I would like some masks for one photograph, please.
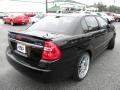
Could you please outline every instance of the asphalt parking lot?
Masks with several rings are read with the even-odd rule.
[[[21,25],[15,26],[11,26],[7,24],[5,25],[1,20],[0,22],[0,90],[120,90],[120,23],[114,23],[114,24],[116,28],[117,35],[115,49],[113,50],[108,50],[106,51],[101,55],[93,62],[91,64],[90,70],[87,77],[82,81],[80,82],[75,82],[69,79],[63,80],[65,81],[54,82],[46,84],[42,82],[39,82],[30,78],[26,76],[25,76],[14,69],[7,61],[5,55],[5,50],[8,44],[7,41],[7,34],[9,30],[24,30],[30,26],[31,25],[24,26],[26,25],[19,26]]]

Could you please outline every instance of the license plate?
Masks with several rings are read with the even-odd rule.
[[[17,51],[21,52],[22,53],[26,54],[26,46],[22,44],[19,44],[18,42],[17,47]]]

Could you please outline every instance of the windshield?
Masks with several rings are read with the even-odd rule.
[[[33,25],[29,28],[27,29],[30,30],[37,30],[50,32],[55,33],[67,34],[71,34],[73,30],[73,29],[75,26],[76,25],[73,26],[73,25],[75,22],[75,18],[73,17],[58,17],[58,18],[55,16],[48,16],[44,18],[40,20],[40,21]]]

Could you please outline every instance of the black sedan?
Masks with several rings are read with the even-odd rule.
[[[88,72],[90,64],[90,61],[95,60],[96,57],[102,52],[106,49],[113,49],[115,44],[115,39],[116,35],[114,26],[113,26],[109,24],[102,18],[98,16],[92,15],[81,15],[77,14],[79,15],[59,15],[47,16],[27,29],[27,30],[19,32],[9,32],[8,37],[9,45],[7,49],[6,54],[7,58],[11,65],[13,65],[17,70],[21,71],[21,69],[24,71],[30,71],[32,75],[38,75],[36,76],[47,78],[47,80],[52,79],[58,79],[70,77],[72,76],[74,80],[80,81],[81,80],[85,78]]]

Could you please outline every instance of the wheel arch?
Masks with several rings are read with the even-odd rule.
[[[93,57],[92,56],[92,52],[93,51],[89,50],[84,51],[87,52],[90,56],[91,61]]]

